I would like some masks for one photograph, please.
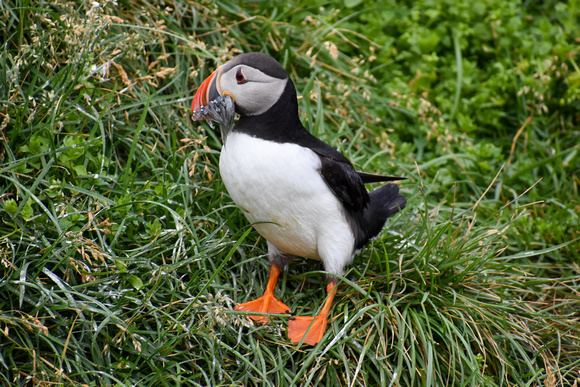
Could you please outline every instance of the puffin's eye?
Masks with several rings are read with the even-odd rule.
[[[236,80],[238,84],[243,84],[247,82],[247,80],[243,74],[241,68],[238,68],[237,72],[236,73]]]

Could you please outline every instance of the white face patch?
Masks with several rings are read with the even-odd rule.
[[[252,67],[244,65],[237,65],[228,71],[219,75],[216,85],[219,92],[222,95],[229,93],[234,97],[235,103],[246,115],[259,115],[269,110],[279,99],[286,86],[288,79],[281,79],[270,76]]]

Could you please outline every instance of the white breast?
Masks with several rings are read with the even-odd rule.
[[[233,132],[228,136],[227,145],[223,147],[220,159],[220,172],[229,194],[260,234],[279,249],[290,254],[324,261],[328,271],[328,260],[338,260],[342,266],[351,260],[354,247],[354,236],[346,219],[342,205],[330,190],[319,173],[321,162],[319,157],[309,149],[293,144],[281,144],[255,138],[245,134]]]

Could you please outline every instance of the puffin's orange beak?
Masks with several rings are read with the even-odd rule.
[[[214,84],[214,80],[217,70],[216,70],[203,82],[197,91],[193,99],[192,106],[192,113],[197,110],[201,109],[201,107],[206,106],[211,100],[209,95],[212,88],[216,93],[217,91]],[[200,120],[204,118],[200,117],[198,118],[192,118],[195,120]]]

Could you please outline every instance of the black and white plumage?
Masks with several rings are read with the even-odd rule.
[[[192,109],[195,119],[207,118],[220,121],[222,128],[223,146],[220,158],[220,173],[230,195],[254,227],[268,242],[269,259],[273,266],[284,267],[293,255],[322,261],[328,274],[343,275],[346,267],[352,260],[355,252],[381,231],[387,218],[405,207],[406,201],[395,184],[388,184],[368,193],[364,183],[399,180],[403,178],[357,172],[345,156],[307,131],[299,119],[297,98],[294,85],[284,68],[270,56],[260,53],[247,53],[236,57],[216,70],[202,85],[194,98]],[[222,108],[209,114],[205,107],[219,100]],[[303,333],[298,336],[310,345],[321,338],[313,338]],[[232,116],[231,108],[236,110],[240,117],[233,127]],[[266,305],[259,310],[249,306],[248,311],[276,311]],[[335,276],[328,276],[334,297]]]

